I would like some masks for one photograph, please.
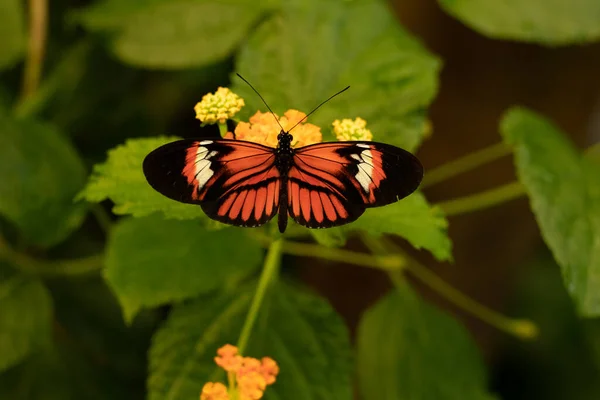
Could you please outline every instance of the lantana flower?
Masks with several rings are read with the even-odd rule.
[[[244,357],[239,354],[237,347],[228,344],[218,349],[214,362],[228,373],[228,379],[230,384],[229,388],[218,382],[209,382],[204,385],[200,396],[200,400],[257,400],[261,399],[267,386],[274,383],[279,372],[279,368],[276,362],[272,359],[268,357],[264,357],[260,360],[250,357]]]
[[[217,123],[224,124],[226,120],[232,118],[245,104],[243,99],[227,88],[219,87],[215,93],[211,93],[204,95],[201,101],[197,103],[194,109],[196,113],[196,118],[200,120],[203,124],[213,124]]]
[[[249,122],[239,122],[235,129],[235,139],[250,141],[276,148],[278,141],[276,136],[280,133],[282,126],[285,131],[295,128],[290,133],[294,136],[292,147],[300,147],[312,144],[322,142],[322,134],[320,128],[316,125],[304,122],[298,124],[298,122],[305,118],[306,114],[297,110],[289,109],[281,118],[268,112],[264,113],[257,111],[249,120]],[[226,138],[234,138],[232,133],[228,131]],[[294,128],[297,123],[298,125]]]
[[[358,141],[362,140],[367,141],[371,141],[373,136],[370,130],[366,128],[366,121],[361,118],[356,118],[355,120],[347,119],[339,120],[335,120],[332,125],[337,139],[341,141]]]

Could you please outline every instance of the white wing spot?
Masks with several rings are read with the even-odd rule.
[[[361,143],[355,145],[358,147],[369,149],[370,147],[369,145]]]
[[[365,159],[369,160],[372,159],[372,154],[370,150],[363,150],[359,156],[354,154],[350,155],[354,158],[360,161],[358,165],[358,171],[355,177],[359,182],[365,192],[368,194],[372,180],[373,168],[372,164],[368,162],[365,162]],[[358,144],[357,147],[369,147],[368,145]]]
[[[203,140],[205,141],[200,141],[199,144],[202,145],[206,145],[211,144],[214,142],[210,140]]]
[[[195,161],[196,167],[195,171],[198,184],[198,189],[196,190],[201,190],[208,181],[212,176],[214,172],[210,167],[211,163],[209,159],[213,156],[217,154],[217,152],[213,151],[208,155],[208,148],[199,146],[197,152]],[[212,141],[203,141],[199,144],[208,144],[212,143]]]

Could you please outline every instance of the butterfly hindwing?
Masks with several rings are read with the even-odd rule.
[[[375,207],[389,204],[409,195],[418,187],[423,175],[423,169],[418,159],[408,152],[393,146],[380,143],[364,141],[340,142],[321,143],[300,148],[295,151],[293,167],[289,170],[288,205],[288,212],[293,219],[300,224],[312,228],[322,228],[340,225],[356,220],[368,207]]]
[[[144,161],[143,168],[147,180],[155,190],[172,199],[185,203],[200,204],[207,215],[213,219],[237,226],[256,226],[264,224],[276,214],[279,201],[280,174],[275,166],[275,158],[274,149],[251,142],[222,139],[198,139],[194,140],[182,140],[164,145],[150,153]]]

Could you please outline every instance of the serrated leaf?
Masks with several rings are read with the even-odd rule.
[[[116,214],[131,214],[137,217],[146,216],[160,211],[166,218],[182,219],[207,218],[199,206],[180,203],[167,198],[155,191],[147,182],[143,174],[142,165],[145,156],[153,150],[164,144],[179,139],[175,137],[159,137],[156,138],[130,139],[123,145],[117,147],[109,152],[107,162],[94,166],[94,171],[86,187],[82,192],[80,196],[92,202],[98,202],[109,199],[116,203],[112,211]]]
[[[419,192],[415,192],[410,196],[395,203],[382,207],[368,209],[363,216],[353,223],[347,226],[347,230],[358,229],[363,230],[374,235],[389,234],[394,234],[402,237],[409,241],[415,248],[429,250],[439,261],[452,260],[452,243],[447,234],[448,223],[443,214],[438,208],[429,206],[424,196]]]
[[[231,55],[250,29],[271,6],[270,2],[253,2],[245,0],[211,1],[186,0],[158,1],[147,0],[122,5],[110,0],[101,6],[95,6],[79,14],[78,19],[91,29],[103,29],[118,30],[112,45],[114,53],[124,61],[131,64],[152,68],[186,68],[202,66],[219,61]]]
[[[250,350],[245,355],[259,358],[269,356],[276,360],[280,368],[280,372],[274,385],[268,387],[265,393],[265,399],[351,400],[352,396],[350,376],[352,372],[351,355],[348,331],[340,317],[324,300],[313,294],[293,286],[278,284],[273,287],[268,303],[264,303],[250,340]],[[204,384],[209,381],[224,381],[224,372],[215,366],[213,359],[217,349],[227,343],[235,344],[237,340],[254,292],[254,285],[213,296],[201,298],[191,303],[175,307],[167,322],[156,334],[150,352],[150,375],[148,384],[149,400],[197,398]]]
[[[422,140],[425,129],[425,110],[437,92],[437,77],[441,63],[405,31],[400,26],[384,1],[324,1],[313,7],[298,1],[283,2],[283,10],[261,26],[242,49],[236,69],[256,87],[274,110],[281,115],[286,109],[296,109],[307,112],[334,93],[348,85],[351,89],[322,107],[309,121],[321,126],[325,132],[335,119],[362,117],[367,120],[375,140],[386,142],[411,150],[415,149]],[[265,111],[262,102],[245,83],[234,77],[234,91],[244,98],[247,105],[240,114],[242,119],[251,115],[258,109]]]
[[[25,32],[23,6],[22,0],[0,0],[0,38],[3,38],[0,41],[0,70],[12,66],[23,54],[25,47]]]
[[[29,120],[16,120],[7,115],[0,114],[0,212],[20,229],[25,238],[41,246],[50,246],[58,243],[64,239],[82,223],[86,209],[83,204],[75,204],[74,197],[83,186],[86,173],[81,159],[70,143],[52,126]]]
[[[0,372],[22,361],[28,356],[37,352],[49,344],[51,339],[52,305],[50,296],[47,290],[39,281],[31,279],[19,274],[14,274],[10,276],[0,276]]]
[[[545,241],[561,268],[565,285],[570,294],[574,299],[580,314],[587,317],[600,316],[600,166],[584,158],[560,130],[540,115],[522,108],[513,108],[506,113],[502,120],[500,128],[505,141],[514,147],[516,168],[519,179],[524,185],[531,202],[531,206]]]
[[[431,399],[443,400],[458,399],[465,400],[494,398],[486,391],[486,373],[484,364],[474,342],[465,328],[452,318],[422,301],[406,284],[385,296],[365,313],[359,324],[357,338],[358,357],[357,361],[360,392],[364,400]]]
[[[141,218],[133,218],[122,221],[114,229],[108,243],[106,265],[104,275],[123,307],[126,321],[130,321],[141,307],[152,307],[178,301],[217,289],[233,279],[238,279],[250,273],[260,265],[262,251],[256,242],[251,239],[243,229],[233,228],[216,231],[208,231],[195,221],[165,220],[157,216]]]
[[[593,0],[506,0],[502,1],[490,0],[437,0],[444,10],[481,34],[498,39],[507,39],[555,46],[591,42],[600,39],[600,2]]]

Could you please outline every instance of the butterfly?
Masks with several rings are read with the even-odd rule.
[[[368,141],[325,142],[292,149],[293,135],[282,130],[279,134],[277,148],[241,140],[204,138],[181,140],[163,145],[146,156],[143,163],[143,170],[147,181],[157,191],[168,198],[184,203],[199,204],[209,218],[231,225],[243,227],[256,227],[266,223],[278,213],[278,228],[282,234],[286,229],[289,216],[300,225],[310,228],[325,228],[342,225],[356,220],[367,208],[387,205],[407,196],[417,189],[423,176],[423,167],[417,158],[406,150],[387,144]]]
[[[317,143],[298,148],[292,148],[293,136],[280,125],[277,148],[242,140],[203,138],[179,140],[159,147],[146,156],[143,162],[143,171],[148,182],[156,191],[169,198],[183,203],[198,204],[210,218],[223,223],[241,227],[256,227],[265,224],[278,214],[278,228],[281,233],[285,232],[289,216],[300,225],[310,228],[327,228],[350,223],[362,215],[367,208],[383,206],[404,198],[417,189],[423,177],[423,167],[417,158],[406,150],[387,144],[368,141],[346,141]],[[328,101],[349,88],[347,87],[323,102],[307,115],[303,120]],[[249,82],[237,74],[243,80],[254,90],[272,113],[271,108]]]

